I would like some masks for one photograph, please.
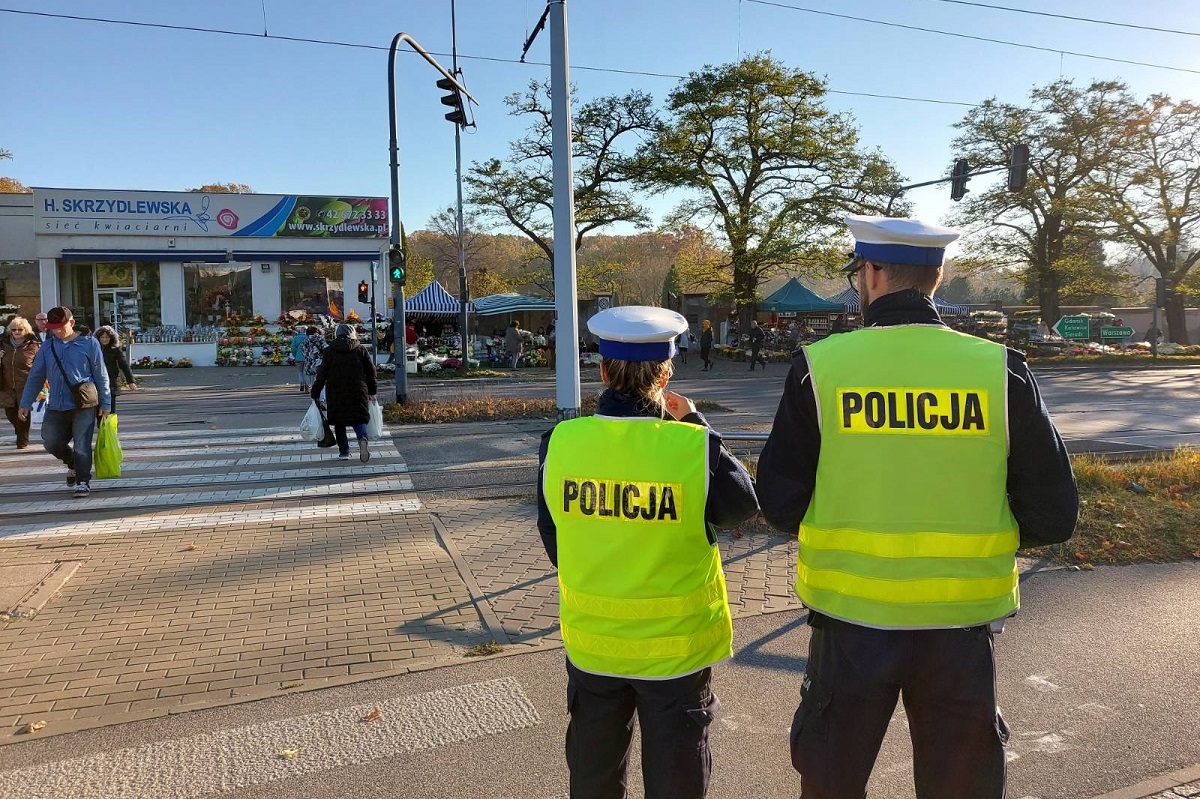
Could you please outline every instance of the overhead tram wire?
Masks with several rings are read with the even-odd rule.
[[[225,29],[170,24],[35,11],[0,7],[0,13],[4,13],[64,20],[228,36],[259,40],[274,40],[286,42],[387,52],[389,47],[362,43],[258,33]],[[978,103],[830,89],[826,89],[827,93],[832,94],[974,108]],[[679,74],[615,68],[585,66],[572,63],[571,70],[679,80],[688,77]],[[549,66],[548,62],[521,60],[510,58],[461,54],[458,58],[477,61],[534,66]],[[448,53],[429,51],[434,56],[450,56]]]
[[[745,0],[759,5],[829,17],[951,37],[996,44],[1025,49],[1143,67],[1192,74],[1200,74],[1200,69],[1194,69],[1139,61],[1135,60],[1067,50],[1062,48],[1035,45],[968,34],[844,14],[775,2],[771,0]]]
[[[965,6],[1045,17],[1101,25],[1200,38],[1200,32],[1160,27],[1124,22],[1063,14],[997,5],[969,0],[933,0],[931,1]]]

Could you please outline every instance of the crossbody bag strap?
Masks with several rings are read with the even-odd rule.
[[[56,350],[56,348],[51,342],[50,349],[52,354],[57,364],[59,370],[63,377],[64,381],[73,391],[75,387],[71,382],[70,379],[67,375]]]

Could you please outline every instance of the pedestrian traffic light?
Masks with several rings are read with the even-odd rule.
[[[459,126],[466,126],[466,116],[462,97],[455,83],[446,77],[436,81],[437,87],[449,93],[441,98],[439,102],[453,109],[445,115],[445,119]]]
[[[404,286],[406,281],[406,257],[403,249],[398,244],[394,244],[389,247],[388,256],[391,282],[396,285]]]
[[[959,159],[955,161],[952,172],[951,197],[952,201],[960,201],[969,190],[965,187],[970,175],[970,166],[967,159]]]
[[[369,293],[368,295],[369,287],[365,281],[361,281],[358,285],[358,302],[365,304],[369,302]]]
[[[1012,149],[1009,166],[1008,177],[1008,191],[1020,191],[1027,185],[1029,166],[1029,147],[1024,144],[1017,144]]]

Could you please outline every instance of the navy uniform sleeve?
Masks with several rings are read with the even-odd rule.
[[[1078,519],[1079,501],[1076,483],[1068,454],[1043,402],[1037,384],[1023,356],[1011,350],[1008,358],[1009,380],[1009,450],[1007,488],[1010,506],[1019,526],[1021,548],[1032,547],[1064,542],[1073,534]]]
[[[544,486],[543,475],[550,437],[553,433],[553,429],[543,434],[541,438],[538,459],[537,490],[537,506],[538,510],[537,525],[548,559],[557,568],[557,546],[556,527],[547,505],[544,493]]]
[[[715,543],[714,528],[730,527],[754,516],[758,511],[758,502],[754,481],[745,465],[725,448],[719,434],[710,428],[704,416],[697,412],[685,416],[681,421],[708,428],[708,453],[709,489],[706,503],[705,522],[710,543]]]
[[[794,357],[769,437],[760,455],[756,474],[759,502],[765,519],[772,527],[790,534],[796,533],[806,512],[815,488],[820,445],[820,427],[807,360],[801,352]]]

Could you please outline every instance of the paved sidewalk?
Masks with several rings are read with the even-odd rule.
[[[1139,783],[1135,785],[1099,796],[1093,799],[1194,799],[1200,796],[1200,764]]]

